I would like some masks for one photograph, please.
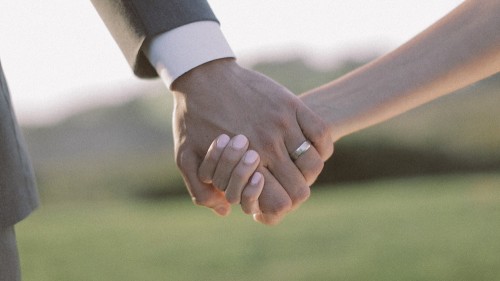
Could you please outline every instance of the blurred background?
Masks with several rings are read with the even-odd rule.
[[[336,144],[334,157],[328,162],[313,190],[311,199],[278,226],[266,227],[254,223],[236,207],[229,218],[219,218],[202,208],[192,206],[173,161],[171,126],[172,97],[161,81],[136,79],[89,1],[3,1],[0,5],[0,54],[18,116],[23,128],[36,171],[42,203],[41,209],[18,226],[18,236],[25,280],[264,280],[500,280],[500,242],[497,238],[500,230],[500,79],[497,75],[382,124],[347,137]],[[397,47],[460,4],[457,0],[429,1],[345,1],[263,0],[219,1],[208,1],[222,24],[222,29],[242,64],[268,75],[298,94],[332,80]]]

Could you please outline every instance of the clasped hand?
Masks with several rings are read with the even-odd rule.
[[[232,59],[221,59],[200,66],[183,75],[174,82],[172,88],[174,95],[174,112],[173,125],[176,161],[195,204],[209,207],[222,216],[229,213],[231,204],[242,203],[243,212],[257,214],[253,217],[263,224],[277,224],[287,212],[297,207],[309,197],[310,191],[309,187],[316,179],[323,167],[323,162],[333,154],[333,146],[328,128],[321,119],[308,108],[294,95],[285,88],[265,76],[241,67]],[[294,163],[289,155],[307,139],[314,145]],[[230,140],[227,136],[218,139],[208,151],[211,142],[222,134],[237,136]],[[203,159],[213,159],[205,163],[199,178],[198,170],[202,165]],[[250,189],[244,188],[247,184],[251,185]],[[250,180],[253,170],[257,171]]]

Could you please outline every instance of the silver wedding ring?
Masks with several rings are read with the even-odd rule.
[[[311,146],[310,142],[306,140],[306,141],[303,142],[294,152],[290,154],[291,159],[294,161],[295,161],[311,147]]]

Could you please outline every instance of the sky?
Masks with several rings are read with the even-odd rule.
[[[134,89],[152,82],[140,80],[134,77],[121,53],[88,0],[0,1],[0,57],[9,85],[15,109],[21,124],[42,124],[54,122],[82,108],[104,103],[110,104],[130,99],[130,91],[126,89]],[[208,0],[221,24],[221,28],[240,61],[245,64],[259,58],[281,59],[291,54],[301,54],[308,57],[311,63],[326,67],[345,55],[369,51],[386,52],[395,48],[420,32],[464,1],[458,0],[351,0],[347,1],[333,0]]]

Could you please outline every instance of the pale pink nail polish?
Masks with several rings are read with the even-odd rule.
[[[257,185],[260,181],[262,177],[262,175],[258,172],[254,173],[254,174],[251,179],[251,184],[253,185]]]
[[[256,151],[250,150],[245,155],[244,160],[243,160],[245,164],[249,165],[255,163],[256,159],[257,161],[258,155]]]
[[[232,144],[232,147],[239,150],[240,149],[244,148],[247,143],[247,138],[243,135],[236,135],[238,136],[234,137]]]
[[[218,148],[225,148],[229,142],[230,140],[229,136],[228,136],[224,134],[220,136],[219,137],[217,140],[216,144]]]

